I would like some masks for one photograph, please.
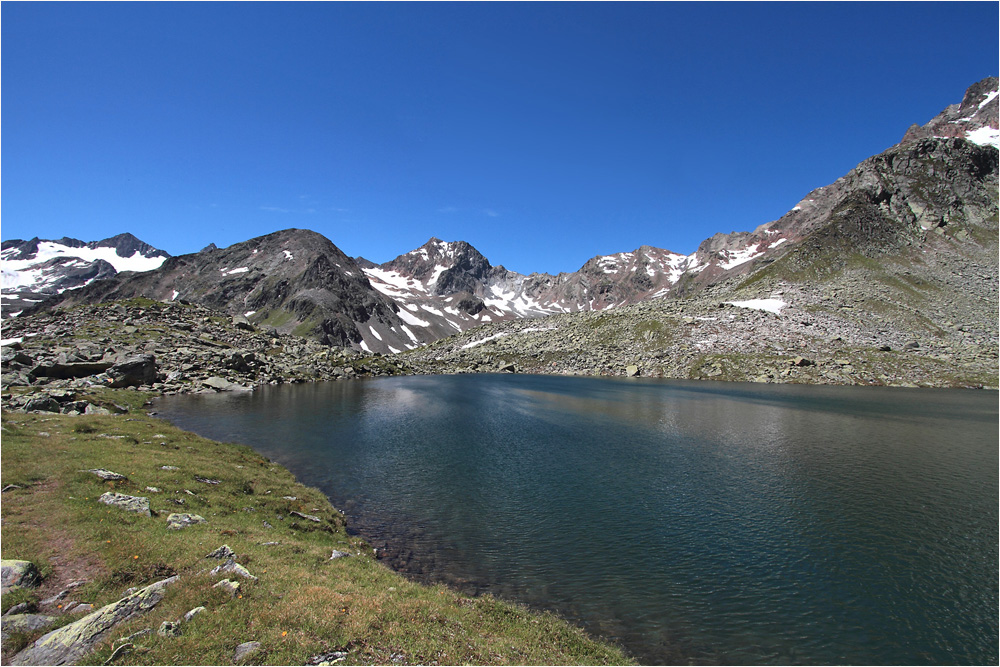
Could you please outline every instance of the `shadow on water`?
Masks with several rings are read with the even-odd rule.
[[[420,579],[438,581],[551,609],[622,645],[648,663],[813,664],[973,664],[997,662],[998,490],[997,400],[994,392],[916,390],[479,375],[401,378],[268,388],[247,396],[170,397],[157,403],[161,415],[180,426],[216,439],[243,442],[291,469],[302,482],[321,488],[392,566]]]

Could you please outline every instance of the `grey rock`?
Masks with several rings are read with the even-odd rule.
[[[176,637],[181,635],[181,627],[179,623],[175,621],[163,621],[157,631],[157,635],[164,637]]]
[[[213,585],[212,588],[219,589],[226,592],[231,596],[234,597],[238,594],[241,587],[240,583],[228,579],[224,579]]]
[[[26,602],[14,605],[10,608],[5,612],[4,612],[3,616],[25,614],[29,612],[31,608],[30,604]]]
[[[151,516],[148,498],[132,496],[113,492],[107,492],[98,498],[98,501],[108,505],[118,507],[126,511],[135,512],[147,516]]]
[[[206,555],[205,558],[224,559],[230,559],[235,557],[235,553],[229,546],[225,544]]]
[[[55,617],[40,614],[20,613],[13,614],[4,614],[0,621],[0,634],[2,634],[2,638],[1,642],[5,644],[7,636],[13,632],[33,632],[44,628],[56,621]]]
[[[189,622],[197,615],[207,610],[204,606],[199,606],[190,610],[184,614],[183,619],[184,622]]]
[[[628,377],[635,377],[639,375],[639,367],[633,364],[626,366],[625,372]]]
[[[88,469],[80,472],[88,472],[93,474],[106,481],[119,481],[128,479],[126,476],[106,469]]]
[[[61,411],[61,404],[50,396],[43,395],[34,398],[28,401],[24,408],[25,412],[55,412],[57,413]]]
[[[250,573],[246,568],[236,562],[234,559],[230,558],[224,563],[209,571],[211,575],[228,574],[233,574],[242,578],[255,581],[259,579]]]
[[[147,385],[153,384],[156,380],[157,371],[156,358],[150,354],[142,354],[127,358],[108,369],[107,373],[111,380],[110,386],[118,388],[123,387]]]
[[[119,624],[147,612],[158,604],[163,598],[166,586],[177,581],[179,577],[175,576],[146,587],[83,617],[72,623],[44,635],[13,658],[10,665],[51,665],[72,664],[92,650],[94,646],[105,638],[110,630]]]
[[[39,572],[32,561],[12,559],[2,559],[0,563],[0,587],[5,592],[13,588],[30,588],[37,587],[42,579]]]
[[[298,517],[312,522],[320,523],[321,519],[313,515],[306,514],[296,511],[292,511],[288,513],[292,516]]]
[[[334,549],[329,560],[333,560],[341,558],[351,557],[352,554]]]
[[[318,666],[332,665],[343,661],[350,654],[345,651],[333,651],[328,653],[311,656],[305,664],[320,667]]]
[[[233,655],[233,663],[240,663],[252,654],[260,650],[261,648],[261,643],[256,641],[240,643],[236,648]]]
[[[251,391],[254,389],[224,379],[219,377],[211,377],[202,381],[203,385],[217,390],[218,391]]]
[[[192,525],[197,524],[207,523],[207,520],[199,515],[184,513],[170,513],[167,518],[167,529],[172,530],[179,530]]]

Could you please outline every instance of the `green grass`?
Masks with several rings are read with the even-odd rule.
[[[179,573],[180,582],[168,588],[165,599],[148,614],[116,628],[85,662],[96,665],[110,658],[116,641],[147,627],[155,631],[134,640],[136,651],[115,659],[115,664],[230,664],[237,643],[259,640],[263,649],[248,660],[260,664],[302,664],[312,656],[339,649],[349,652],[344,664],[615,664],[631,662],[618,648],[596,641],[552,614],[540,613],[488,597],[468,598],[446,587],[414,584],[378,563],[367,545],[344,530],[344,518],[318,490],[302,486],[285,470],[245,447],[209,441],[135,412],[119,416],[3,414],[2,481],[26,487],[3,494],[2,557],[32,559],[46,576],[39,591],[3,595],[3,608],[53,595],[74,579],[88,580],[71,598],[100,606],[119,600],[126,589]],[[217,579],[205,571],[216,564],[203,556],[226,543],[258,581],[243,583],[242,597],[233,598],[211,587]],[[107,490],[149,497],[154,516],[150,518],[102,505],[96,499]],[[208,609],[184,625],[181,637],[163,638],[154,633],[162,621],[177,619],[197,605]],[[166,515],[172,511],[199,514],[209,522],[177,531],[166,531]],[[105,482],[85,470],[101,467],[126,475],[127,481]],[[360,555],[329,561],[332,548]],[[291,510],[317,516],[319,523],[292,517]],[[133,404],[137,399],[115,395],[115,402]],[[16,639],[24,646],[42,631]],[[199,482],[196,477],[219,480],[218,485]]]

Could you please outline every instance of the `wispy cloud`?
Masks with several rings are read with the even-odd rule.
[[[260,206],[259,209],[268,212],[286,214],[290,213],[299,214],[312,214],[316,212],[316,208],[294,209],[272,206]]]
[[[490,217],[499,217],[500,214],[495,210],[493,209],[484,209],[483,212],[486,215]]]
[[[452,206],[447,206],[437,209],[437,212],[442,213],[454,213],[459,211],[458,207]]]

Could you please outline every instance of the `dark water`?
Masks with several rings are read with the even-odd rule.
[[[323,489],[356,529],[387,552],[390,564],[413,574],[555,610],[651,663],[892,664],[998,664],[998,396],[993,392],[605,380],[561,377],[480,375],[400,378],[264,389],[251,395],[164,398],[156,407],[169,421],[212,438],[245,443],[292,470],[302,482]]]

